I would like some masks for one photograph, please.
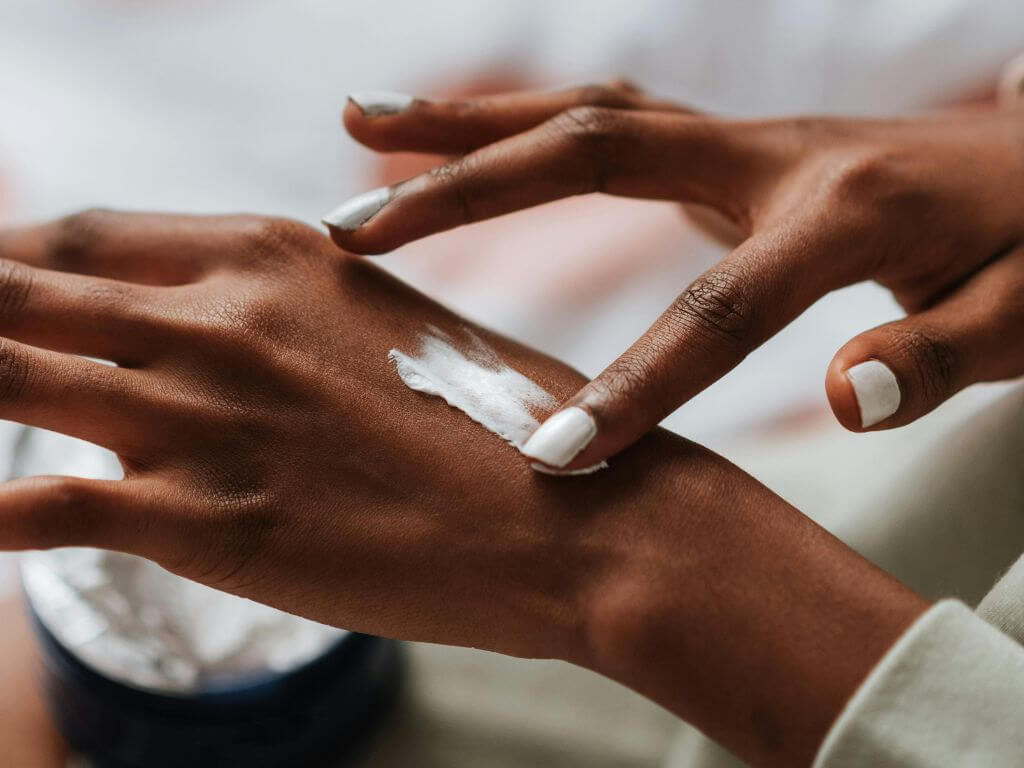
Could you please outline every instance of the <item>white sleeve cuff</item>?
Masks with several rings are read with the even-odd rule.
[[[1024,765],[1024,648],[980,618],[958,601],[944,600],[924,613],[887,653],[856,692],[830,730],[814,762],[815,768],[894,767],[906,768],[948,766],[980,768]]]

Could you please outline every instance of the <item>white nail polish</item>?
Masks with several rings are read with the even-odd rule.
[[[609,467],[607,461],[603,461],[597,464],[573,470],[557,469],[552,468],[538,462],[531,463],[531,468],[539,473],[554,476],[579,476],[588,475]]]
[[[574,406],[560,411],[553,415],[538,428],[521,449],[522,453],[547,465],[559,468],[563,467],[575,458],[590,442],[596,434],[597,430],[593,417],[584,410]]]
[[[897,378],[888,366],[878,360],[869,360],[863,363],[853,366],[845,372],[852,384],[861,415],[861,427],[869,427],[889,417],[897,411],[901,400],[901,395]]]
[[[415,99],[411,96],[400,93],[388,91],[363,91],[350,94],[349,99],[362,111],[364,115],[374,117],[401,113],[409,108]]]
[[[328,226],[347,231],[354,231],[364,224],[382,209],[391,200],[391,189],[387,187],[380,187],[347,200],[327,214],[322,218],[322,222]]]

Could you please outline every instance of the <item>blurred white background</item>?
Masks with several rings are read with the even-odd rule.
[[[1017,0],[785,1],[658,0],[554,2],[527,0],[325,2],[253,0],[0,0],[0,220],[15,221],[60,215],[86,206],[204,212],[249,211],[289,215],[312,223],[342,199],[377,182],[376,158],[343,135],[338,116],[350,89],[388,88],[428,96],[501,84],[568,85],[621,76],[699,107],[742,116],[792,112],[890,113],[951,101],[987,87],[1001,63],[1024,45],[1024,25]],[[593,198],[541,209],[414,245],[384,260],[391,269],[475,319],[542,348],[593,374],[628,345],[692,277],[722,253],[687,230],[672,206]],[[885,292],[862,286],[832,296],[730,376],[669,419],[669,426],[722,448],[722,438],[789,414],[823,407],[824,368],[837,347],[856,332],[898,314]]]

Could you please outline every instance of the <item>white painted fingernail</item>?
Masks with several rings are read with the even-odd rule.
[[[596,434],[597,430],[593,417],[583,409],[574,406],[560,411],[553,415],[539,427],[521,448],[522,453],[547,465],[559,468],[563,467],[575,458],[590,442]]]
[[[852,384],[861,415],[862,427],[869,427],[889,417],[897,411],[901,400],[901,395],[897,378],[888,366],[878,360],[869,360],[863,363],[853,366],[845,372]]]
[[[382,209],[391,200],[391,189],[387,187],[380,187],[347,200],[327,214],[322,218],[322,222],[328,226],[347,231],[354,231],[364,224]]]
[[[372,117],[397,114],[407,110],[412,104],[415,98],[405,94],[388,91],[361,91],[349,95],[349,99],[362,111],[364,115]]]

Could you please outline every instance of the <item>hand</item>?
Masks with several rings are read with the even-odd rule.
[[[508,363],[562,399],[585,379],[559,362],[473,326],[364,261],[339,253],[323,236],[296,222],[252,217],[180,217],[92,212],[0,236],[0,416],[71,434],[117,451],[126,474],[120,482],[59,477],[18,480],[0,486],[0,546],[10,549],[87,545],[141,554],[186,577],[330,624],[394,637],[479,647],[511,654],[561,658],[595,669],[659,701],[755,763],[805,764],[849,694],[925,604],[741,471],[708,451],[662,431],[652,433],[610,469],[586,478],[548,478],[509,458],[515,450],[439,399],[406,389],[386,356],[392,346],[416,352],[419,333],[430,323],[457,339],[473,328]],[[113,360],[114,368],[76,355]]]
[[[378,253],[432,233],[567,196],[592,192],[686,202],[716,210],[740,228],[746,239],[722,261],[695,280],[636,343],[563,405],[583,409],[537,431],[534,456],[556,466],[587,467],[629,446],[674,409],[738,364],[746,355],[829,291],[870,278],[890,288],[910,316],[860,334],[839,350],[828,370],[825,389],[837,418],[849,430],[884,429],[911,423],[972,382],[1004,379],[1024,374],[1024,109],[887,120],[804,118],[736,122],[697,114],[620,84],[554,93],[518,93],[459,102],[391,101],[366,110],[350,100],[344,123],[354,138],[379,151],[409,150],[463,155],[423,175],[351,201],[326,218],[334,242],[355,253]]]

